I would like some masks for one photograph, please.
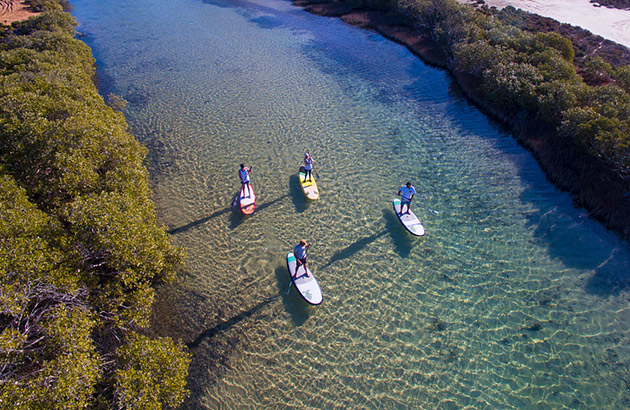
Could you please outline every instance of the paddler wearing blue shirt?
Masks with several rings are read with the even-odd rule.
[[[398,195],[401,196],[401,204],[400,215],[404,214],[403,210],[405,203],[407,206],[407,213],[409,213],[410,205],[413,198],[416,193],[415,189],[410,182],[407,182],[405,186],[404,186],[398,191]]]
[[[246,168],[244,164],[240,164],[239,176],[242,186],[241,190],[243,191],[243,197],[245,192],[244,191],[246,186],[248,187],[247,192],[247,196],[250,196],[249,187],[250,182],[250,178],[249,174],[252,170],[253,166]]]
[[[298,275],[297,274],[299,267],[303,265],[304,266],[305,274],[308,278],[309,276],[306,266],[307,262],[307,249],[313,244],[308,243],[304,240],[300,240],[298,244],[294,248],[294,254],[296,258],[296,267],[295,272],[293,278],[297,279]]]

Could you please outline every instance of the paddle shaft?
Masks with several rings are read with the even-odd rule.
[[[311,171],[315,176],[318,180],[320,178],[318,173],[315,168],[312,168]],[[304,170],[305,174],[305,176],[307,171],[306,169]]]
[[[429,211],[436,214],[439,214],[439,212],[427,207],[428,206],[422,205],[418,205],[423,207]],[[413,201],[413,197],[412,199],[408,199],[409,203],[409,204]],[[401,211],[402,209],[402,203],[401,205]],[[401,198],[403,198],[402,196],[401,194]]]
[[[439,212],[432,209],[424,205],[419,205],[431,212],[435,214],[439,214]]]

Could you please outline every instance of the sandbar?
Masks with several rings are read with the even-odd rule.
[[[518,9],[533,13],[588,30],[592,33],[630,48],[630,11],[604,7],[597,4],[591,3],[587,0],[484,0],[487,6],[501,9],[510,5]],[[477,0],[457,0],[461,3],[468,4],[476,4]]]

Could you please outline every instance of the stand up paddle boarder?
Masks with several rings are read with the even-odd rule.
[[[300,266],[304,265],[305,275],[309,277],[308,271],[306,267],[307,261],[307,252],[308,248],[313,244],[311,243],[306,243],[306,241],[302,239],[294,248],[294,253],[296,260],[296,267],[294,275],[294,279],[298,279],[298,271]]]
[[[411,182],[407,182],[405,186],[401,187],[398,192],[398,195],[401,196],[401,201],[400,214],[409,213],[410,204],[416,192],[415,188],[412,186]],[[402,212],[406,203],[407,207],[407,212]]]
[[[250,196],[249,186],[250,182],[250,177],[249,175],[253,167],[253,166],[246,168],[244,164],[240,164],[239,176],[242,186],[241,190],[243,191],[243,196],[245,196],[245,193],[244,191],[247,186],[247,196]]]
[[[311,181],[312,176],[313,160],[309,153],[307,152],[305,153],[304,164],[304,168],[305,172],[304,181],[306,181],[308,176],[308,181]]]

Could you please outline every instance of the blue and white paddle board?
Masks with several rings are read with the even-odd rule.
[[[400,214],[401,208],[401,202],[399,198],[393,198],[393,204],[394,210],[398,218],[405,228],[411,233],[416,236],[421,236],[425,234],[425,229],[420,221],[412,211],[405,212],[405,214]]]
[[[323,294],[317,281],[307,265],[308,276],[305,274],[303,265],[300,267],[297,279],[294,277],[296,265],[296,259],[293,252],[289,252],[286,257],[287,261],[287,266],[292,282],[304,300],[313,305],[318,305],[322,303],[323,299]]]

